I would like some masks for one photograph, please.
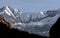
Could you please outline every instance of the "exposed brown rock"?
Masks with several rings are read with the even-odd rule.
[[[5,25],[11,29],[13,28],[13,25],[8,22],[8,21],[4,19],[5,18],[0,15],[0,23],[7,24]]]

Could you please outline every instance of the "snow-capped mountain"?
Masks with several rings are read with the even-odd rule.
[[[4,18],[5,17],[6,20],[7,18],[10,23],[14,23],[18,21],[17,17],[18,18],[21,18],[17,16],[19,16],[19,10],[18,9],[14,9],[8,6],[1,8],[0,11],[0,16],[1,14]],[[16,21],[16,19],[17,19],[17,20]]]
[[[16,18],[10,9],[9,6],[7,6],[1,9],[4,9],[1,13],[3,12],[4,13],[5,12],[8,16],[13,16],[14,18]],[[4,8],[5,8],[5,9]]]
[[[56,10],[50,10],[52,11],[48,10],[50,11],[40,12],[31,12],[27,13],[27,12],[22,13],[19,9],[12,8],[9,6],[7,6],[0,9],[0,15],[3,16],[7,21],[8,19],[8,23],[9,21],[12,25],[13,24],[14,27],[20,29],[18,30],[28,31],[26,32],[37,34],[43,36],[47,36],[48,38],[49,34],[49,30],[52,26],[57,20],[60,16],[60,11]]]

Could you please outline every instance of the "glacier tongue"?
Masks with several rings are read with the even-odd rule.
[[[0,10],[4,10],[0,12],[0,16],[1,15],[6,19],[12,24],[14,25],[14,27],[20,30],[26,31],[30,33],[39,34],[37,35],[45,36],[49,37],[49,31],[52,26],[57,20],[60,16],[60,12],[59,14],[54,12],[58,12],[56,10],[54,11],[47,11],[49,12],[45,11],[48,13],[41,12],[35,13],[36,12],[32,13],[23,13],[20,11],[18,10],[20,9],[15,9],[14,7],[14,9],[8,6],[3,9],[0,9]],[[55,20],[55,18],[56,18],[56,19]]]

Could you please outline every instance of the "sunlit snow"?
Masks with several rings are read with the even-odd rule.
[[[39,12],[43,15],[45,14],[43,12]]]

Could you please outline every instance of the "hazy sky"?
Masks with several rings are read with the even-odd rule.
[[[54,9],[56,9],[60,8],[60,0],[0,0],[0,8],[4,6],[10,6],[10,7],[19,9],[24,12],[37,12],[47,10]]]

